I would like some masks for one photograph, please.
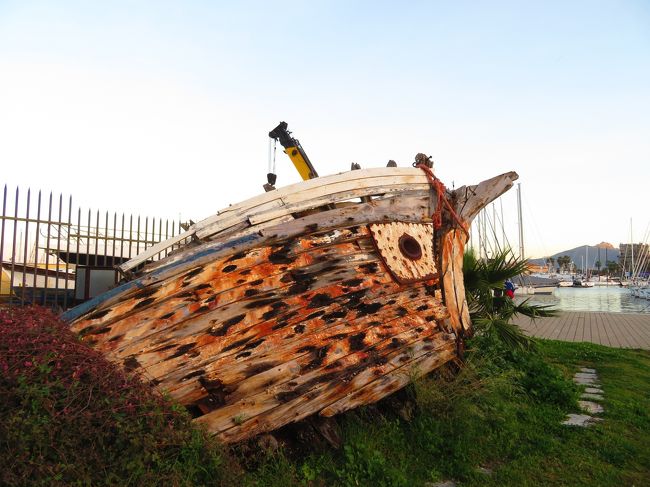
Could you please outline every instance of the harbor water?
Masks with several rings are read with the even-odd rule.
[[[596,286],[589,288],[556,288],[553,293],[549,295],[515,296],[516,301],[520,302],[527,298],[530,298],[529,304],[552,305],[562,311],[581,311],[627,313],[650,313],[650,300],[633,297],[628,289],[615,286]]]

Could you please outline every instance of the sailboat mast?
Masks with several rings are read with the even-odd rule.
[[[521,193],[521,183],[517,183],[517,201],[518,215],[519,237],[519,252],[521,260],[525,259],[524,254],[524,240],[523,231],[522,216]]]
[[[501,251],[501,246],[498,241],[497,228],[497,219],[495,203],[493,201],[492,206],[492,212],[493,216],[492,225],[492,232],[494,236],[495,248],[495,252],[498,252],[497,253]]]
[[[500,212],[502,232],[502,240],[504,247],[505,247],[507,242],[507,245],[507,249],[511,251],[509,243],[508,244],[507,241],[505,229],[505,222],[503,212],[503,199],[499,197],[500,207]]]
[[[630,277],[632,277],[634,273],[634,243],[633,239],[632,222],[632,218],[630,218],[630,227],[631,257],[631,264]]]

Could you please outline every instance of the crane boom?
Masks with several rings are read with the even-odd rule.
[[[290,158],[303,180],[313,179],[319,176],[298,140],[292,137],[288,129],[288,124],[283,121],[269,133],[269,137],[279,141],[284,148],[284,151]]]

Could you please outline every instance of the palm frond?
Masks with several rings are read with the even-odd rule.
[[[508,347],[513,349],[532,350],[536,347],[534,340],[524,334],[521,329],[499,314],[494,315],[486,315],[478,317],[474,320],[474,325],[478,333],[482,333],[493,336],[497,338]]]
[[[495,254],[492,258],[485,260],[478,259],[472,251],[466,252],[464,256],[464,272],[466,295],[472,321],[478,333],[484,333],[493,335],[509,347],[527,349],[531,349],[534,343],[531,339],[525,336],[517,326],[512,323],[513,317],[520,314],[534,318],[552,316],[557,315],[557,310],[549,306],[533,305],[528,303],[528,300],[518,304],[503,294],[504,282],[517,276],[527,272],[527,261],[518,259],[509,249]]]
[[[471,249],[464,253],[463,260],[463,270],[465,286],[465,289],[470,291],[479,288],[481,284],[481,280],[479,271],[478,260],[473,250]]]
[[[528,304],[529,298],[522,302],[514,305],[514,315],[521,314],[529,317],[533,319],[545,317],[553,317],[558,315],[559,311],[551,305],[534,305]]]
[[[482,278],[490,287],[498,289],[502,288],[505,280],[510,279],[527,272],[527,261],[517,259],[509,249],[498,253],[491,258],[484,261],[480,261],[478,271]]]

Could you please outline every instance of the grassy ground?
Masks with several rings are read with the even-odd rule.
[[[470,356],[468,366],[453,383],[440,378],[421,379],[409,392],[417,405],[417,411],[409,422],[372,406],[347,415],[343,422],[344,445],[340,451],[312,453],[301,459],[289,459],[281,453],[266,457],[252,474],[251,480],[259,485],[335,485],[410,486],[443,479],[454,479],[462,486],[537,486],[560,485],[575,486],[650,485],[650,352],[619,350],[596,345],[540,341],[537,355],[507,352],[492,344],[474,342],[476,352]],[[566,427],[559,424],[568,412],[579,412],[575,403],[578,390],[571,384],[570,376],[582,366],[597,368],[605,394],[605,421],[588,429]],[[481,467],[493,470],[491,476],[481,472]]]
[[[314,435],[301,440],[295,429],[283,447],[271,453],[261,450],[256,440],[226,450],[193,426],[182,408],[152,393],[150,388],[122,371],[80,342],[50,313],[36,308],[0,312],[0,485],[124,485],[369,486],[415,486],[451,478],[463,486],[537,486],[560,485],[575,486],[650,485],[650,352],[611,349],[597,345],[539,341],[537,353],[508,350],[488,336],[476,338],[469,344],[466,365],[461,371],[441,371],[436,375],[418,379],[404,391],[379,403],[338,417],[343,443],[340,449],[329,448]],[[571,376],[582,366],[597,368],[605,394],[605,421],[587,429],[565,427],[560,424],[568,412],[577,412],[578,389],[572,384]]]

